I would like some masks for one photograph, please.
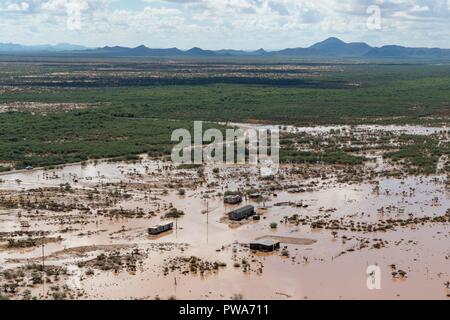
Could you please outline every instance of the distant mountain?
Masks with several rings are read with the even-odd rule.
[[[127,53],[131,56],[173,56],[182,54],[182,51],[176,48],[160,49],[153,49],[142,45],[135,48],[130,49]]]
[[[322,55],[336,56],[361,56],[366,54],[373,48],[365,43],[360,42],[350,43],[346,43],[341,40],[337,38],[332,37],[325,40],[321,42],[315,44],[308,49],[313,50]]]
[[[42,46],[45,48],[45,47],[49,50],[60,51],[73,51],[84,50],[88,49],[87,47],[80,45],[75,45],[67,43],[61,43],[61,44],[46,46]]]
[[[46,52],[44,51],[53,52],[72,51],[76,51],[87,50],[88,48],[84,46],[79,45],[75,45],[64,43],[53,45],[35,45],[29,46],[10,43],[0,43],[0,52]]]
[[[117,46],[112,47],[106,46],[106,47],[88,50],[85,50],[79,53],[87,53],[96,55],[119,56],[129,56],[133,57],[140,56],[157,56],[155,57],[164,56],[174,56],[183,54],[183,52],[177,48],[161,49],[152,49],[143,45],[133,48]]]
[[[184,52],[184,55],[191,56],[215,56],[220,55],[216,52],[211,50],[204,50],[198,47],[194,47]]]
[[[244,56],[249,54],[250,53],[242,50],[228,49],[223,49],[221,50],[217,50],[216,53],[223,56]]]
[[[5,51],[3,52],[12,51],[19,51],[24,50],[24,46],[16,44],[10,43],[0,43],[0,51]]]
[[[129,51],[131,49],[126,47],[117,46],[109,47],[111,46],[106,46],[104,47],[95,49],[87,50],[85,51],[87,52],[91,52],[107,54],[112,54],[110,55],[117,54],[123,54]]]
[[[335,37],[332,37],[306,48],[301,47],[284,49],[277,51],[266,51],[262,48],[255,51],[246,51],[242,50],[226,49],[214,51],[195,47],[184,51],[177,48],[157,49],[147,47],[143,45],[133,48],[119,46],[96,48],[92,49],[82,46],[67,44],[32,46],[26,46],[10,43],[0,43],[0,53],[55,52],[60,54],[104,56],[125,57],[231,57],[235,56],[256,57],[321,57],[352,58],[439,58],[450,59],[450,49],[430,48],[413,48],[394,45],[390,45],[379,47],[373,47],[363,42],[355,42],[347,43]]]
[[[393,45],[389,45],[378,48],[373,48],[364,56],[372,58],[381,58],[385,57],[394,58],[450,58],[450,49],[430,48],[411,48],[400,46]]]
[[[250,51],[231,49],[225,49],[214,51],[214,55],[225,56],[260,56],[269,55],[270,53],[261,48],[255,51]]]
[[[300,48],[289,48],[274,52],[269,53],[272,55],[279,56],[304,57],[317,55],[319,55],[319,52],[318,52],[313,49],[307,48],[302,48],[298,47]]]
[[[274,53],[275,55],[292,56],[317,56],[328,57],[326,56],[335,57],[355,57],[364,55],[369,52],[372,48],[368,44],[364,43],[346,43],[341,40],[337,38],[332,37],[325,40],[321,42],[315,44],[307,48],[295,48],[285,49]]]
[[[269,53],[262,48],[259,49],[253,52],[254,54],[261,55],[265,55]]]

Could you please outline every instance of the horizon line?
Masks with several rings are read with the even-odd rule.
[[[16,45],[26,47],[53,47],[65,45],[85,47],[79,50],[102,49],[107,47],[111,48],[118,47],[133,49],[141,47],[145,47],[149,49],[163,50],[172,49],[177,49],[181,51],[188,51],[197,48],[201,49],[205,51],[217,51],[228,50],[249,52],[253,52],[261,50],[268,52],[274,52],[287,49],[297,49],[302,48],[307,49],[319,43],[332,39],[338,39],[346,44],[350,44],[357,43],[365,44],[373,48],[380,48],[388,46],[397,46],[407,48],[439,49],[446,50],[450,50],[450,48],[444,47],[411,46],[394,44],[385,44],[378,46],[374,46],[365,41],[354,41],[348,42],[340,38],[335,36],[331,36],[326,38],[326,39],[314,42],[308,46],[284,47],[271,49],[267,49],[263,47],[252,49],[232,48],[210,49],[195,45],[191,47],[187,47],[183,48],[175,46],[169,47],[154,47],[143,44],[132,46],[123,45],[119,44],[98,46],[91,46],[83,44],[74,43],[66,42],[52,43],[34,44],[26,44],[11,42],[4,42],[0,41],[0,44],[11,45]]]

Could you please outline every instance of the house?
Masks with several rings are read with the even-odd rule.
[[[256,251],[272,252],[280,248],[280,243],[279,241],[275,241],[271,239],[262,239],[256,241],[252,243],[250,243],[250,249]]]
[[[230,220],[239,221],[247,218],[252,216],[256,214],[255,209],[255,207],[251,205],[248,205],[241,208],[235,210],[228,213],[228,216]]]
[[[224,197],[224,203],[229,204],[237,204],[242,202],[242,197],[239,195],[232,195]]]
[[[162,233],[173,229],[173,222],[168,222],[168,223],[156,225],[156,226],[148,228],[148,233],[151,235],[157,235]]]

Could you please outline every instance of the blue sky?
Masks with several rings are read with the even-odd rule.
[[[411,46],[442,47],[450,48],[450,0],[0,0],[0,42],[10,42],[26,44],[42,44],[71,43],[92,46],[117,45],[132,46],[145,45],[158,48],[177,47],[184,49],[196,46],[208,49],[232,48],[241,49],[253,49],[264,48],[269,50],[290,47],[307,46],[333,35],[347,41],[364,41],[373,45],[396,44]],[[80,28],[68,28],[68,7],[72,3],[80,10]]]

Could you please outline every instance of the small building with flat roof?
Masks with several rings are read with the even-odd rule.
[[[275,241],[272,239],[263,239],[250,243],[250,249],[253,250],[258,251],[271,252],[276,250],[280,248],[280,243],[279,241]]]
[[[148,233],[151,235],[157,235],[162,233],[173,229],[173,222],[168,222],[164,224],[161,224],[148,228]]]
[[[241,208],[235,210],[228,213],[228,216],[230,220],[239,221],[250,217],[256,214],[255,209],[255,207],[251,205],[248,205]]]
[[[229,204],[237,204],[242,202],[242,197],[239,195],[232,195],[224,197],[224,203]]]

